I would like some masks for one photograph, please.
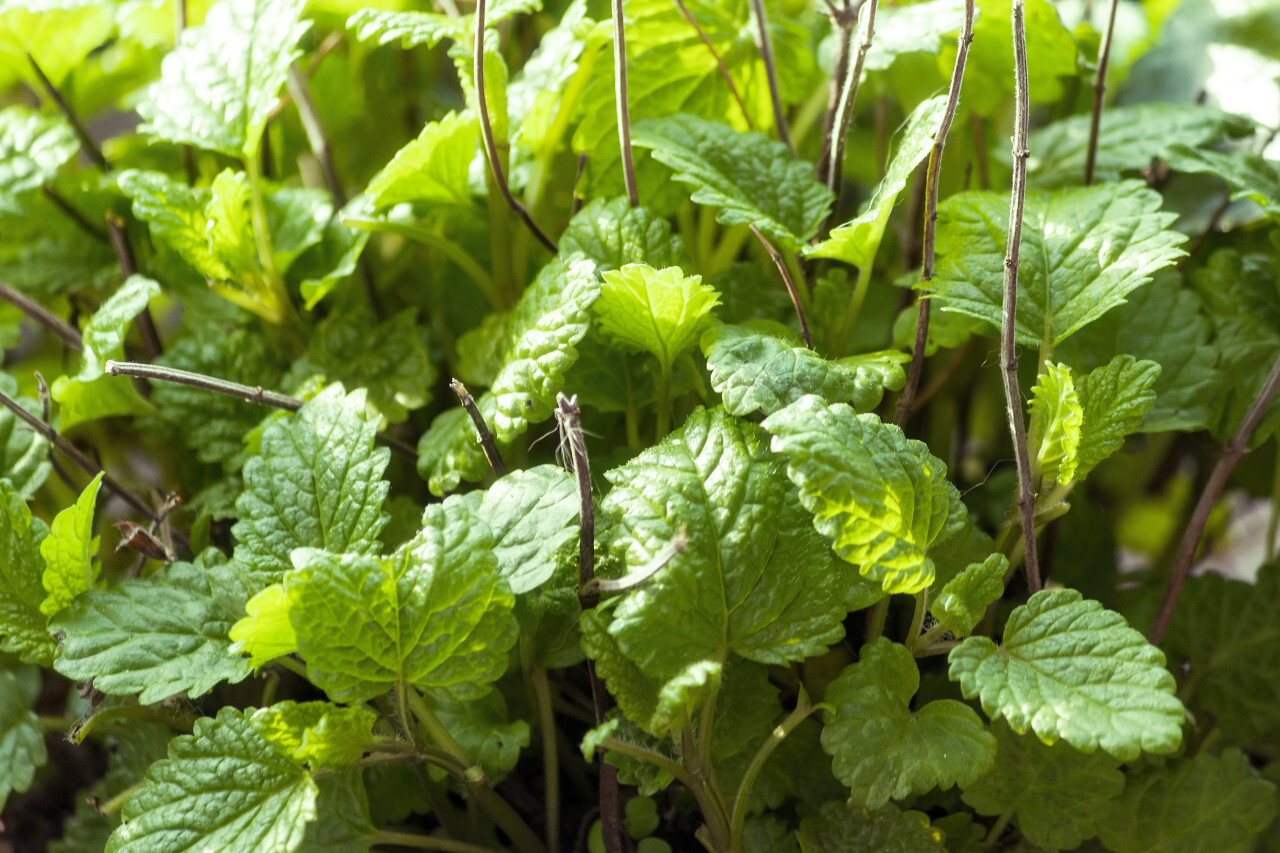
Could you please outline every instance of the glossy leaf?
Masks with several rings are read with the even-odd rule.
[[[576,482],[570,473],[556,466],[544,465],[513,472],[497,481],[484,494],[475,514],[492,529],[498,570],[516,594],[532,591],[550,579],[557,567],[556,554],[566,543],[577,540],[580,503]]]
[[[711,318],[711,312],[719,302],[716,292],[698,276],[685,277],[678,267],[657,270],[645,264],[626,264],[621,269],[605,272],[600,297],[594,306],[603,332],[623,346],[652,354],[668,371],[678,356],[693,346]]]
[[[1039,474],[1065,483],[1075,479],[1085,415],[1069,368],[1049,362],[1031,392],[1032,396],[1028,406],[1031,416],[1030,440],[1037,450],[1033,469]]]
[[[100,540],[93,535],[94,512],[103,476],[100,472],[86,487],[74,504],[60,512],[52,522],[49,535],[41,544],[40,551],[45,563],[42,584],[48,595],[39,608],[47,617],[53,617],[74,600],[77,595],[94,587],[101,568],[97,561]]]
[[[952,633],[958,637],[968,636],[984,617],[988,606],[999,600],[1004,591],[1004,577],[1009,568],[1008,559],[1001,554],[992,554],[983,561],[970,564],[943,587],[940,593],[930,604],[930,613]]]
[[[406,202],[421,202],[445,204],[466,204],[470,202],[469,168],[476,151],[478,139],[476,119],[469,114],[451,112],[438,122],[429,122],[416,139],[398,151],[395,156],[370,182],[366,195],[375,210]]]

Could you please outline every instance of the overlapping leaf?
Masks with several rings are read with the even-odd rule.
[[[1004,577],[1008,569],[1008,559],[1001,554],[992,554],[981,562],[971,563],[957,575],[944,585],[940,593],[930,604],[930,613],[958,637],[969,635],[985,615],[987,607],[1000,598],[1004,591]]]
[[[4,807],[9,794],[26,792],[33,782],[36,770],[45,764],[48,756],[45,745],[43,728],[38,717],[29,706],[29,700],[15,674],[7,669],[0,669],[0,808]]]
[[[711,318],[711,312],[719,302],[715,290],[702,282],[701,276],[685,276],[677,266],[659,270],[644,264],[628,264],[619,269],[605,272],[600,297],[594,305],[602,330],[622,346],[652,354],[667,372],[678,356],[694,345]]]
[[[858,663],[848,666],[828,687],[825,701],[835,707],[822,732],[823,749],[832,756],[834,773],[851,789],[853,805],[876,810],[892,799],[902,799],[934,789],[968,784],[993,764],[997,744],[974,711],[962,702],[946,699],[932,701],[913,711],[910,704],[919,687],[919,672],[910,650],[883,637],[861,648]]]
[[[854,850],[875,850],[884,853],[932,853],[945,850],[942,831],[930,826],[928,816],[916,811],[903,812],[891,805],[873,809],[862,808],[853,802],[829,802],[822,805],[817,814],[808,816],[801,823],[798,836],[801,853],[841,853]]]
[[[1167,229],[1175,215],[1160,211],[1161,197],[1141,183],[1129,181],[1049,192],[1027,192],[1019,269],[1016,334],[1018,342],[1037,347],[1042,340],[1055,345],[1123,303],[1126,295],[1147,282],[1153,273],[1181,257],[1182,235]],[[1000,327],[1001,291],[1008,216],[1008,197],[997,193],[971,192],[948,197],[939,207],[937,270],[929,287],[941,297],[943,310],[953,310]]]
[[[24,499],[29,499],[44,482],[51,470],[48,442],[41,436],[20,423],[17,417],[7,409],[0,410],[0,481],[7,484]],[[41,407],[36,401],[17,397],[17,381],[6,373],[0,372],[0,391],[13,398],[31,414],[39,416]]]
[[[57,115],[37,113],[21,106],[11,106],[0,112],[0,213],[17,214],[23,211],[21,196],[40,187],[55,177],[60,167],[74,157],[80,146],[70,126]]]
[[[549,580],[557,567],[556,554],[566,543],[577,539],[580,504],[576,482],[568,472],[556,466],[545,465],[521,471],[515,471],[497,481],[486,492],[476,511],[478,517],[488,525],[493,533],[498,570],[516,594],[532,591]]]
[[[6,555],[0,562],[0,652],[17,653],[23,661],[47,666],[52,662],[57,644],[46,628],[47,619],[40,609],[46,594],[40,582],[45,567],[40,551],[41,542],[49,535],[49,529],[43,521],[33,518],[24,498],[5,480],[0,480],[0,551]]]
[[[366,193],[372,206],[379,209],[405,202],[421,202],[447,204],[466,204],[470,199],[468,172],[477,147],[477,125],[474,117],[468,113],[450,113],[438,122],[429,122],[417,138],[401,149],[370,183]]]
[[[1140,430],[1144,416],[1156,402],[1156,394],[1152,389],[1161,371],[1160,365],[1151,361],[1140,361],[1124,354],[1080,378],[1076,385],[1084,417],[1080,439],[1077,478],[1082,479],[1099,463],[1120,449],[1127,436]]]
[[[800,489],[800,500],[813,516],[813,525],[832,541],[832,546],[843,559],[858,565],[863,576],[881,584],[886,593],[914,593],[931,585],[936,569],[928,549],[949,536],[964,519],[957,490],[947,481],[945,467],[920,441],[907,440],[899,428],[882,423],[875,415],[857,415],[846,405],[830,405],[816,396],[807,396],[766,419],[764,426],[774,434],[773,448],[788,457],[787,474]]]
[[[1016,733],[1032,730],[1050,745],[1060,738],[1086,753],[1101,749],[1122,760],[1132,760],[1142,752],[1169,753],[1179,746],[1184,709],[1174,694],[1174,680],[1165,667],[1165,657],[1119,615],[1071,590],[1042,590],[1010,615],[1000,647],[987,637],[970,637],[950,653],[950,678],[959,682],[966,698],[980,697],[984,709],[992,719],[1003,716]]]
[[[670,222],[644,207],[632,207],[624,196],[608,200],[595,199],[585,205],[570,221],[559,242],[560,252],[565,255],[580,253],[597,264],[598,270],[618,269],[628,264],[647,264],[656,269],[690,266],[681,236],[672,234]]]
[[[1035,471],[1039,474],[1065,483],[1075,478],[1079,457],[1082,429],[1085,417],[1070,369],[1050,362],[1045,367],[1032,391],[1032,396],[1028,406],[1031,416],[1030,440],[1036,448]]]

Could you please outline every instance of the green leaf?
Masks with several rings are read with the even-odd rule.
[[[941,853],[944,849],[942,831],[931,827],[927,815],[916,811],[903,812],[891,805],[871,810],[859,807],[852,802],[829,802],[822,805],[817,814],[806,817],[801,821],[798,837],[801,853],[843,853],[856,850],[877,851],[881,853]]]
[[[282,582],[265,587],[245,603],[245,615],[234,624],[227,635],[233,642],[230,652],[250,654],[249,665],[256,670],[269,661],[297,651],[297,638],[292,626],[290,611],[296,604],[298,587],[287,590]]]
[[[587,333],[591,307],[602,291],[592,263],[582,258],[559,256],[540,272],[536,280],[525,292],[506,320],[507,349],[490,391],[494,399],[493,427],[498,440],[505,444],[524,433],[528,426],[551,416],[557,394],[564,386],[564,375],[579,357],[575,346]]]
[[[675,179],[695,188],[691,201],[718,208],[717,221],[727,225],[750,224],[780,243],[782,252],[793,252],[816,233],[832,202],[832,194],[814,179],[811,165],[792,159],[786,146],[758,133],[742,133],[725,124],[682,113],[662,118],[647,119],[634,123],[632,141],[638,147],[652,149],[655,158],[676,171]]]
[[[1050,745],[1060,738],[1086,753],[1101,749],[1126,762],[1143,753],[1168,753],[1179,747],[1184,710],[1174,693],[1174,680],[1165,667],[1165,657],[1119,615],[1071,590],[1041,590],[1009,616],[1001,647],[986,637],[969,637],[950,653],[950,678],[959,682],[965,698],[980,697],[985,711],[992,719],[1003,716],[1016,733],[1032,730]]]
[[[1280,684],[1271,675],[1280,663],[1280,566],[1271,563],[1261,568],[1254,584],[1231,580],[1210,572],[1188,579],[1164,643],[1173,659],[1188,662],[1191,674],[1186,691],[1188,701],[1210,712],[1222,732],[1245,743],[1263,742],[1280,729]]]
[[[1213,328],[1196,291],[1181,286],[1178,277],[1172,273],[1157,274],[1151,284],[1130,294],[1127,302],[1066,341],[1055,353],[1079,372],[1102,367],[1115,356],[1126,354],[1158,363],[1162,368],[1152,387],[1157,397],[1153,406],[1142,421],[1143,431],[1190,430],[1206,429],[1216,422],[1221,408],[1222,385],[1216,371],[1219,356],[1218,349],[1209,343]]]
[[[0,12],[0,67],[30,84],[34,90],[40,91],[40,84],[27,57],[31,55],[54,86],[61,86],[72,71],[83,64],[87,56],[110,38],[115,28],[111,8],[90,0],[28,0],[24,2],[5,3]]]
[[[530,469],[512,472],[496,481],[484,494],[475,514],[492,529],[498,569],[516,595],[531,591],[550,580],[557,567],[557,554],[566,543],[577,540],[580,505],[577,485],[572,475],[557,466],[541,465]]]
[[[1048,361],[1031,393],[1032,397],[1028,407],[1031,414],[1030,440],[1037,451],[1033,469],[1037,474],[1065,483],[1075,479],[1083,424],[1085,417],[1070,369]]]
[[[864,69],[868,71],[882,70],[890,67],[898,54],[914,52],[940,53],[944,36],[959,31],[964,22],[964,0],[927,0],[923,2],[904,6],[887,6],[877,10],[874,36],[865,58]],[[975,15],[982,15],[981,10],[975,8]]]
[[[164,58],[160,80],[151,86],[137,108],[146,122],[139,130],[152,136],[216,151],[237,159],[256,156],[265,125],[290,66],[299,53],[295,46],[310,25],[300,19],[304,3],[299,0],[220,0],[209,9],[203,25],[185,30],[180,44]]]
[[[419,534],[388,557],[333,553],[306,548],[294,552],[295,571],[286,579],[286,588],[298,597],[290,612],[301,656],[307,661],[310,679],[338,702],[365,701],[405,682],[425,688],[444,689],[461,700],[478,696],[505,671],[518,632],[512,612],[514,597],[498,570],[489,528],[457,502],[447,507],[428,505]]]
[[[246,661],[231,653],[228,633],[236,617],[218,601],[218,586],[225,584],[229,566],[209,568],[199,564],[173,563],[162,573],[143,579],[129,579],[108,590],[95,589],[81,595],[53,619],[48,629],[65,634],[55,668],[67,677],[80,680],[92,679],[96,688],[111,695],[138,695],[140,704],[151,704],[185,692],[194,699],[222,681],[239,682],[251,673]]]
[[[594,199],[583,207],[570,221],[559,241],[560,252],[565,256],[579,252],[596,263],[599,271],[618,269],[629,264],[647,264],[656,269],[691,266],[681,237],[673,234],[668,220],[643,207],[632,207],[624,196],[610,200]]]
[[[682,725],[692,710],[677,702],[663,702],[662,680],[648,675],[622,651],[617,639],[609,631],[613,608],[618,599],[600,604],[597,608],[582,611],[580,621],[582,633],[581,644],[584,652],[593,662],[597,675],[604,680],[611,695],[627,721],[654,737],[663,737],[675,726]],[[619,727],[621,720],[613,719],[592,731],[601,738]],[[584,754],[589,756],[595,745],[590,733],[583,742]],[[685,669],[704,672],[703,661],[697,661]],[[685,674],[682,669],[672,680]]]
[[[378,717],[371,711],[360,707],[341,707],[323,702],[303,702],[284,701],[257,711],[251,718],[252,729],[283,754],[314,769],[326,768],[333,769],[353,766],[375,740],[371,731]]]
[[[1165,151],[1164,158],[1171,168],[1179,172],[1205,173],[1218,176],[1227,182],[1232,188],[1231,196],[1233,200],[1247,198],[1259,204],[1271,218],[1280,217],[1280,172],[1272,162],[1259,155],[1243,151],[1222,152],[1191,148],[1185,145],[1172,145]]]
[[[401,311],[385,322],[378,323],[372,312],[363,306],[353,311],[335,311],[317,325],[311,335],[306,354],[294,366],[292,374],[297,385],[307,376],[319,376],[324,382],[342,382],[348,387],[361,387],[367,391],[369,401],[391,424],[407,420],[410,412],[429,403],[437,375],[414,308]]]
[[[0,669],[0,809],[4,806],[10,793],[28,791],[33,781],[36,770],[45,764],[48,757],[44,741],[44,732],[39,718],[29,707],[18,680],[14,673],[6,669]]]
[[[958,491],[947,481],[945,466],[919,441],[907,440],[899,428],[885,424],[872,414],[857,415],[850,407],[840,404],[830,405],[816,396],[808,396],[765,419],[764,426],[774,434],[773,449],[789,458],[786,472],[799,489],[801,501],[813,516],[813,526],[830,539],[836,554],[860,567],[861,575],[880,584],[886,593],[916,593],[932,584],[936,567],[928,552],[931,546],[946,539],[963,516]]]
[[[112,853],[138,853],[203,846],[208,849],[239,850],[263,849],[287,853],[301,848],[307,823],[316,818],[317,784],[301,765],[260,734],[254,726],[256,715],[269,714],[271,709],[248,713],[224,706],[214,718],[197,718],[193,734],[176,738],[169,744],[169,757],[150,766],[144,784],[125,803],[122,823],[112,836],[107,848]]]
[[[23,499],[30,499],[45,481],[52,469],[49,459],[48,441],[24,424],[20,425],[16,416],[6,408],[0,412],[0,483],[5,483]],[[6,373],[0,372],[0,391],[13,398],[30,413],[39,417],[42,411],[39,403],[28,398],[17,396],[17,381]]]
[[[1076,479],[1082,479],[1098,464],[1121,448],[1127,436],[1141,429],[1144,416],[1157,401],[1153,387],[1161,371],[1160,365],[1151,361],[1139,361],[1131,356],[1118,356],[1107,364],[1088,373],[1076,385],[1084,416],[1079,448],[1079,466],[1076,472]]]
[[[1117,181],[1123,173],[1149,168],[1153,158],[1168,159],[1171,146],[1178,145],[1194,149],[1214,144],[1229,136],[1241,136],[1252,132],[1252,124],[1238,117],[1202,104],[1160,103],[1144,103],[1119,106],[1109,105],[1102,118],[1098,135],[1094,176],[1098,182]],[[1090,132],[1091,115],[1081,114],[1057,121],[1031,134],[1029,142],[1028,179],[1033,187],[1044,188],[1076,184],[1082,179]]]
[[[677,357],[696,344],[699,336],[711,318],[711,311],[720,303],[715,290],[702,282],[701,276],[685,276],[679,267],[657,270],[645,264],[628,264],[617,270],[604,272],[605,282],[595,306],[601,328],[606,334],[625,347],[652,354],[666,371],[670,369]]]
[[[873,263],[895,204],[918,165],[929,155],[946,111],[947,95],[940,95],[922,102],[909,116],[885,175],[864,210],[856,218],[833,229],[827,239],[815,245],[804,247],[803,254],[810,257],[833,258],[858,267],[864,267]]]
[[[40,609],[46,594],[40,580],[45,566],[39,548],[50,531],[43,521],[32,518],[30,510],[22,496],[5,480],[0,480],[0,552],[6,555],[0,562],[0,646],[0,652],[17,653],[24,662],[49,666],[58,646],[46,628],[47,619]]]
[[[210,224],[206,212],[211,200],[211,192],[207,189],[190,187],[160,172],[133,170],[121,171],[116,180],[123,193],[131,199],[133,214],[149,224],[153,240],[172,249],[205,278],[224,280],[231,278],[232,272],[211,252],[209,237]]]
[[[28,192],[39,188],[53,179],[63,165],[74,157],[79,149],[79,143],[71,127],[58,114],[41,114],[20,106],[11,106],[0,112],[0,212],[8,214],[21,214],[24,210],[20,197]]]
[[[279,581],[290,568],[289,553],[298,547],[322,547],[337,553],[368,554],[379,549],[377,537],[387,518],[380,508],[390,486],[381,478],[390,456],[386,448],[373,448],[378,419],[367,410],[363,389],[347,394],[339,384],[322,391],[291,417],[271,423],[262,433],[261,454],[249,460],[244,467],[245,489],[235,503],[241,518],[231,530],[238,540],[234,556],[249,568],[261,587]]]
[[[346,24],[346,28],[355,32],[355,38],[359,41],[374,41],[378,45],[386,45],[399,40],[401,48],[406,49],[422,45],[432,47],[444,39],[457,40],[464,38],[469,29],[464,17],[425,12],[407,12],[391,11],[374,8],[365,8],[358,11],[350,17]]]
[[[1216,756],[1204,751],[1167,768],[1153,767],[1139,777],[1131,778],[1110,813],[1099,825],[1099,839],[1114,853],[1173,853],[1213,850],[1217,853],[1248,853],[1254,849],[1255,840],[1277,813],[1276,787],[1262,779],[1239,750],[1231,748]]]
[[[366,200],[362,197],[353,200],[324,225],[317,243],[299,256],[289,270],[290,278],[299,281],[299,289],[307,310],[311,310],[340,284],[356,272],[358,262],[370,238],[370,232],[346,227],[344,221],[366,213]]]
[[[1161,197],[1141,183],[1130,181],[1048,192],[1027,192],[1024,213],[1018,283],[1017,342],[1037,347],[1042,339],[1055,345],[1124,302],[1126,295],[1149,281],[1151,274],[1181,257],[1183,236],[1166,228],[1176,215],[1160,212]],[[970,192],[949,197],[939,207],[936,274],[929,287],[942,299],[943,310],[955,311],[999,327],[1004,256],[1008,216],[1008,196],[996,193]]]
[[[530,741],[530,726],[523,720],[510,720],[506,701],[499,690],[492,690],[480,697],[463,702],[455,701],[445,696],[431,697],[430,702],[439,720],[463,748],[466,754],[483,769],[487,780],[495,785],[516,767],[522,749],[528,746]]]
[[[954,578],[947,583],[930,605],[930,613],[959,638],[971,633],[985,615],[988,606],[1002,597],[1004,590],[1004,577],[1009,569],[1008,559],[1001,554],[992,554],[983,561],[971,563]]]
[[[420,476],[426,481],[432,494],[441,496],[457,489],[462,481],[477,482],[484,478],[490,468],[478,441],[474,426],[466,411],[459,407],[445,411],[432,420],[430,427],[421,437],[417,448],[418,454],[417,469]],[[484,420],[492,428],[495,410],[493,395],[486,394],[476,401]]]
[[[763,663],[783,663],[819,654],[842,635],[844,577],[852,570],[837,561],[808,525],[794,490],[781,476],[763,430],[719,410],[696,410],[680,429],[627,464],[604,475],[614,486],[601,504],[602,538],[610,552],[632,569],[646,565],[684,529],[687,546],[649,580],[621,597],[609,630],[623,652],[650,676],[667,680],[698,660],[723,661],[729,652]]]
[[[257,264],[257,247],[253,231],[249,183],[244,173],[225,168],[214,179],[209,189],[210,195],[205,211],[206,224],[205,235],[209,250],[216,263],[227,269],[231,278],[241,271],[255,269]]]
[[[477,148],[477,126],[475,117],[469,113],[451,112],[438,122],[428,122],[418,137],[399,150],[394,157],[370,182],[366,194],[373,208],[379,210],[404,202],[420,202],[464,205],[470,203],[469,168]]]
[[[45,563],[42,584],[48,595],[39,608],[49,618],[55,616],[81,593],[94,588],[101,568],[96,559],[99,549],[99,538],[93,535],[93,523],[97,497],[104,475],[101,471],[86,487],[74,504],[60,512],[53,520],[48,537],[41,543],[40,551]]]
[[[808,394],[815,394],[830,403],[849,402],[857,411],[870,411],[880,403],[885,389],[902,390],[906,377],[901,365],[908,357],[895,351],[865,354],[835,361],[827,360],[801,344],[787,328],[765,321],[756,321],[741,325],[723,325],[710,328],[701,337],[701,347],[707,358],[713,388],[722,395],[726,409],[733,415],[745,416],[758,411],[770,415]]]
[[[1049,851],[1073,849],[1096,834],[1098,824],[1108,813],[1113,802],[1125,788],[1125,777],[1118,767],[1119,762],[1104,753],[1084,754],[1063,742],[1047,745],[1034,736],[1015,734],[1003,723],[993,726],[997,744],[995,766],[965,787],[962,799],[982,815],[1001,815],[1013,809],[1017,828],[1032,844]]]
[[[823,749],[832,756],[835,775],[851,789],[851,804],[870,809],[880,808],[891,799],[901,799],[935,789],[968,784],[992,765],[996,750],[996,739],[986,730],[976,712],[959,701],[944,699],[928,702],[913,712],[910,702],[919,689],[919,672],[909,649],[882,637],[862,647],[858,662],[845,668],[827,689],[825,701],[836,709],[829,715],[822,734]]]

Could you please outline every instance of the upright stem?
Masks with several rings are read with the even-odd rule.
[[[775,63],[763,0],[751,0],[752,9],[758,25],[760,36],[759,52],[765,69],[772,107],[776,130],[779,140],[786,144],[794,158],[796,152],[789,133],[786,118],[778,84]]]
[[[784,259],[768,238],[753,225],[748,227],[761,243],[781,274],[799,321],[802,338],[807,348],[813,349],[811,336],[805,313],[802,306],[800,296],[795,282]]]
[[[851,56],[853,32],[857,21],[857,7],[850,6],[847,0],[842,7],[835,6],[830,0],[826,0],[833,28],[838,30],[836,41],[836,54],[824,118],[822,148],[816,164],[815,175],[817,179],[825,182],[830,158],[836,117]]]
[[[485,421],[474,400],[462,382],[455,378],[450,383],[450,387],[458,397],[461,404],[472,421],[477,433],[480,445],[490,465],[496,476],[503,477],[508,473],[508,469],[497,448],[494,435]]]
[[[1198,500],[1175,557],[1155,620],[1147,634],[1148,640],[1155,645],[1161,640],[1168,628],[1175,611],[1184,581],[1212,510],[1226,485],[1227,478],[1235,466],[1248,451],[1248,441],[1280,388],[1280,356],[1278,356],[1264,384],[1232,438],[1224,445],[1222,454],[1214,468]]]
[[[856,60],[850,67],[844,80],[831,131],[830,154],[827,163],[826,186],[836,196],[832,214],[839,210],[839,192],[842,176],[844,149],[849,126],[852,120],[853,108],[866,56],[872,43],[878,0],[866,0],[867,10],[867,27],[864,39],[859,47]]]
[[[1004,265],[1001,341],[1001,367],[1008,420],[1014,449],[1019,485],[1017,504],[1020,511],[1025,550],[1025,563],[1029,590],[1033,594],[1041,589],[1034,522],[1035,500],[1017,372],[1017,358],[1015,350],[1016,324],[1017,278],[1024,203],[1028,152],[1027,144],[1029,117],[1028,76],[1023,0],[1015,0],[1012,10],[1013,45],[1015,58],[1015,130],[1012,149],[1013,169],[1008,235]]]
[[[677,8],[685,19],[694,29],[700,39],[715,61],[720,75],[725,82],[749,130],[754,130],[754,126],[750,115],[738,89],[723,59],[704,30],[682,0],[673,0]]]
[[[966,0],[964,24],[958,40],[957,54],[950,85],[947,105],[930,153],[926,177],[924,229],[922,255],[921,284],[926,285],[932,280],[934,272],[937,212],[941,162],[946,139],[955,116],[969,48],[973,38],[974,0]],[[921,376],[930,320],[930,300],[927,288],[922,287],[917,298],[918,308],[915,342],[906,384],[899,399],[894,421],[901,427],[911,416]]]
[[[1102,39],[1093,89],[1093,101],[1089,136],[1084,169],[1083,183],[1086,187],[1093,183],[1104,92],[1106,88],[1106,78],[1118,4],[1119,0],[1111,0],[1108,22]]]
[[[79,331],[38,303],[4,283],[0,281],[0,298],[12,304],[28,316],[60,338],[66,346],[79,352],[83,352],[83,343]]]
[[[485,87],[484,58],[485,17],[487,0],[476,0],[476,30],[473,57],[473,74],[480,117],[480,126],[486,157],[496,185],[508,207],[516,214],[535,237],[554,255],[557,251],[557,246],[534,221],[525,207],[511,194],[501,163],[488,109]]]
[[[581,610],[594,609],[599,601],[599,594],[590,583],[594,578],[594,512],[589,464],[577,395],[567,398],[559,392],[555,414],[562,437],[568,448],[580,496],[580,565],[578,595]],[[600,764],[600,808],[604,843],[607,853],[622,853],[625,849],[621,827],[618,770],[601,759]],[[613,702],[602,679],[597,675],[593,660],[587,659],[596,723],[601,725]]]
[[[615,98],[620,145],[626,191],[629,202],[632,207],[639,206],[630,129],[629,105],[626,54],[624,0],[612,0],[612,18],[614,34]]]

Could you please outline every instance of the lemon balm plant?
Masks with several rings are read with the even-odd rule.
[[[1280,363],[1279,17],[1272,3],[1013,0],[612,0],[384,0],[5,0],[0,6],[0,438],[0,799],[5,837],[17,848],[80,852],[370,850],[802,853],[1013,850],[1275,851],[1280,766],[1280,571],[1275,562]],[[1238,546],[1240,515],[1264,519],[1261,547]]]

